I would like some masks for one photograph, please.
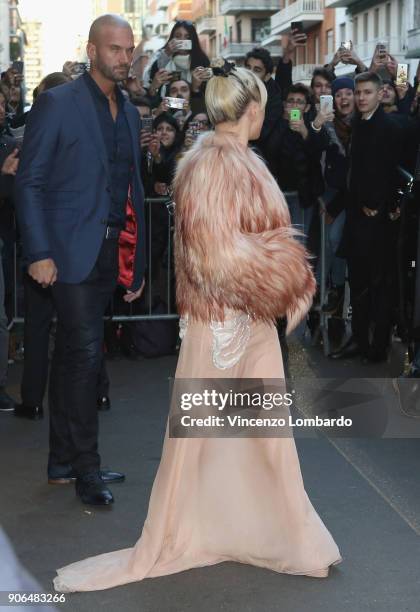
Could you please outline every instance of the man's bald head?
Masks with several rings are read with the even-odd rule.
[[[127,79],[130,67],[132,62],[133,52],[135,47],[132,29],[129,23],[125,20],[117,15],[107,14],[98,18],[93,22],[89,32],[89,40],[87,46],[87,54],[91,64],[90,73],[99,73],[106,79],[116,83]]]
[[[110,14],[106,14],[97,18],[92,24],[89,31],[89,36],[88,41],[91,43],[96,44],[100,41],[103,34],[104,29],[108,27],[125,28],[131,29],[130,24],[124,19],[118,15]]]

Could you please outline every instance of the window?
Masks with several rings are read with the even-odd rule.
[[[233,41],[233,27],[231,26],[229,26],[229,43],[232,43]]]
[[[320,43],[318,34],[315,38],[314,43],[314,62],[315,64],[319,64],[320,62],[320,57],[319,59],[320,51]]]
[[[345,42],[346,40],[346,23],[342,23],[339,27],[340,37],[340,44]]]
[[[368,40],[368,21],[369,17],[368,13],[364,13],[363,18],[363,42],[367,42]]]
[[[271,23],[269,18],[263,19],[251,19],[251,42],[261,42],[263,37],[263,32],[266,28],[270,28]]]
[[[328,55],[334,53],[334,33],[333,29],[331,29],[326,32],[326,50]]]
[[[239,20],[236,22],[237,36],[237,42],[240,43],[242,42],[242,22],[243,21]]]
[[[374,11],[374,38],[375,40],[379,38],[379,8],[376,8]]]
[[[125,0],[125,12],[128,13],[134,13],[135,11],[135,0]]]
[[[219,53],[221,52],[222,48],[222,36],[219,32],[218,37],[218,41]]]
[[[354,45],[357,45],[358,43],[358,17],[354,17],[353,20],[353,41]]]
[[[385,9],[386,7],[385,26],[385,32],[386,36],[390,36],[391,30],[391,4],[387,3]]]

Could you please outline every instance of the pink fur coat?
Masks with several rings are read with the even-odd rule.
[[[288,319],[287,332],[291,331],[305,315],[311,304],[316,285],[305,249],[295,238],[296,232],[291,228],[288,208],[280,189],[263,162],[251,149],[244,149],[233,135],[220,135],[210,132],[200,138],[179,163],[174,183],[175,219],[175,254],[176,288],[178,311],[181,315],[188,314],[191,319],[206,322],[224,320],[224,309],[230,309],[248,312],[252,318],[272,321],[286,315]]]

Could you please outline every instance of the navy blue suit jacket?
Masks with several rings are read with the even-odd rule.
[[[73,82],[56,87],[41,94],[29,113],[15,186],[16,207],[25,258],[29,263],[50,257],[55,261],[58,271],[58,280],[67,283],[78,283],[86,279],[95,264],[105,234],[111,201],[110,175],[105,145],[93,100],[84,79],[79,78]],[[140,172],[140,154],[139,147],[140,119],[137,109],[126,101],[124,107],[132,138],[134,166],[132,175],[131,196],[137,223],[137,244],[135,257],[133,282],[130,289],[135,290],[139,288],[144,275],[145,261],[144,195]]]

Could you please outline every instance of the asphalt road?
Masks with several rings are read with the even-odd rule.
[[[314,505],[338,543],[344,560],[325,580],[283,575],[241,564],[227,563],[133,584],[106,591],[67,595],[67,603],[59,609],[72,611],[213,612],[217,611],[242,612],[420,612],[420,443],[419,439],[330,439],[322,435],[296,439],[306,488]],[[112,411],[101,414],[100,447],[104,465],[126,472],[127,482],[112,487],[116,500],[112,509],[82,507],[71,486],[49,486],[46,481],[47,419],[41,422],[22,421],[9,414],[0,414],[0,461],[2,476],[0,523],[10,538],[21,561],[47,592],[51,592],[55,568],[90,555],[130,546],[137,540],[147,511],[148,497],[159,461],[166,417],[168,390],[167,379],[174,373],[176,359],[170,357],[157,360],[115,361],[109,364],[112,387]],[[336,364],[323,357],[319,349],[306,348],[295,340],[291,352],[291,372],[296,377],[303,376],[359,378],[369,376],[387,378],[400,368],[400,352],[396,351],[391,364],[366,368],[355,361]],[[10,368],[11,390],[17,397],[21,366],[15,365]],[[414,420],[402,417],[408,432]],[[395,406],[394,418],[401,419]]]

